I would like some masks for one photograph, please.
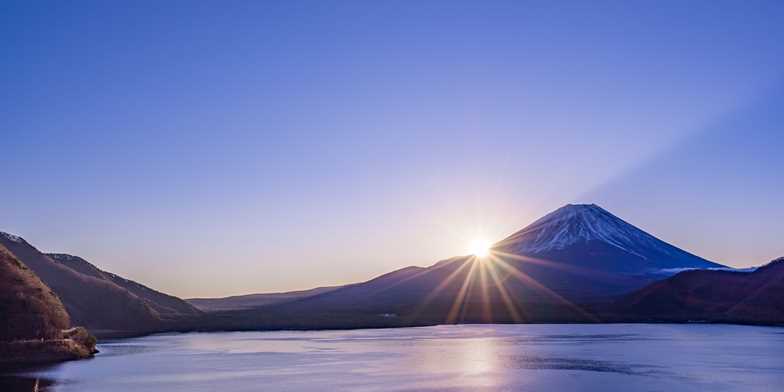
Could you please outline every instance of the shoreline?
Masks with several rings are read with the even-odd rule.
[[[525,323],[506,323],[502,322],[488,323],[440,323],[398,326],[368,326],[346,327],[305,327],[301,328],[239,329],[177,329],[156,331],[145,333],[132,333],[125,335],[95,335],[99,340],[98,345],[106,341],[110,341],[139,338],[157,335],[200,333],[206,334],[215,333],[258,332],[308,332],[331,331],[378,330],[392,329],[423,328],[445,326],[480,326],[484,325],[491,326],[534,325],[653,325],[715,325],[774,328],[784,329],[784,323],[763,323],[708,321],[695,321],[686,322],[668,321],[629,321],[595,322],[591,323],[583,322],[547,322]]]

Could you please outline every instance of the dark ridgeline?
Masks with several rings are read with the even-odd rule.
[[[304,290],[274,293],[265,293],[241,295],[218,298],[194,298],[186,299],[186,301],[200,310],[212,312],[220,311],[250,309],[258,307],[288,302],[309,297],[338,289],[343,286],[327,286]]]
[[[58,295],[70,315],[73,324],[85,326],[92,332],[99,336],[127,336],[174,329],[185,319],[193,318],[202,312],[181,299],[160,293],[137,283],[103,271],[80,258],[66,255],[55,255],[51,257],[41,252],[20,237],[0,232],[0,243],[25,264],[48,286]]]
[[[24,264],[2,245],[0,245],[0,317],[0,367],[16,366],[29,363],[35,363],[84,358],[93,354],[95,341],[83,328],[70,329],[71,320],[63,304],[54,292],[48,287]]]

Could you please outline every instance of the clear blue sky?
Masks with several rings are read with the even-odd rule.
[[[424,265],[465,252],[472,238],[497,240],[567,202],[594,202],[665,240],[712,260],[735,266],[757,265],[784,254],[784,23],[784,3],[756,1],[443,2],[291,1],[235,2],[48,2],[6,1],[1,6],[2,60],[0,64],[1,230],[20,234],[44,250],[80,254],[99,266],[181,296],[211,296],[302,288],[363,280],[406,265]]]

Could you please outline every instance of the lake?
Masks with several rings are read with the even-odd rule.
[[[606,325],[467,325],[346,331],[198,333],[168,334],[105,342],[99,345],[101,353],[93,359],[66,363],[26,373],[0,377],[0,390],[5,391],[98,391],[341,391],[509,391],[514,390],[583,391],[781,391],[784,386],[784,329],[725,325],[610,324]]]

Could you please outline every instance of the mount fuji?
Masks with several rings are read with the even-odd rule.
[[[602,271],[629,274],[661,273],[670,270],[697,268],[721,268],[725,266],[704,259],[669,244],[628,223],[595,204],[569,204],[550,213],[496,244],[494,248],[497,252],[534,257]]]
[[[492,246],[494,253],[545,286],[566,297],[583,301],[617,295],[637,289],[653,281],[661,279],[680,271],[691,269],[722,269],[726,267],[695,255],[663,241],[625,221],[595,204],[569,204],[550,213]]]

